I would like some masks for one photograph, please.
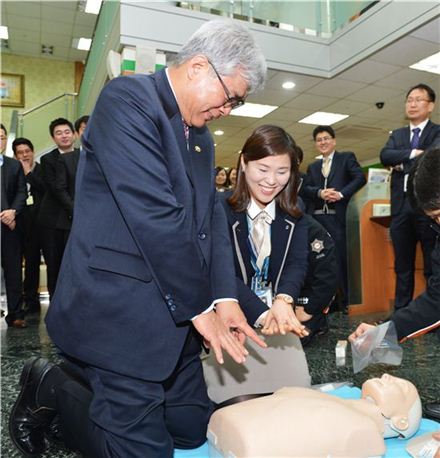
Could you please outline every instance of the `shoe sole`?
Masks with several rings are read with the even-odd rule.
[[[9,435],[12,441],[16,447],[24,456],[30,458],[37,457],[41,454],[31,454],[26,451],[22,449],[21,445],[16,442],[12,430],[13,430],[12,419],[15,415],[15,411],[23,396],[24,391],[31,371],[35,363],[42,358],[36,356],[35,358],[27,362],[24,367],[21,374],[19,384],[20,382],[21,389],[18,397],[13,406],[9,419],[8,423]]]

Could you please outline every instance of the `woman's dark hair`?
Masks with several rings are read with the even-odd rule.
[[[297,217],[303,214],[297,205],[297,192],[299,181],[297,154],[295,141],[285,130],[280,127],[272,125],[264,125],[257,128],[246,141],[244,145],[237,164],[237,183],[234,191],[228,202],[235,211],[240,212],[245,212],[248,207],[250,199],[250,194],[241,165],[241,159],[246,163],[259,160],[269,156],[276,156],[285,154],[289,155],[291,162],[290,178],[284,189],[276,196],[275,200],[283,211],[292,216]]]

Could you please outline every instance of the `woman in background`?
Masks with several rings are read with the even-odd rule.
[[[216,186],[216,190],[219,192],[223,192],[228,189],[229,184],[226,169],[223,167],[219,166],[215,168],[216,172],[216,176],[215,178]]]
[[[228,170],[228,175],[229,189],[235,189],[237,178],[237,168],[235,167],[233,167]]]
[[[229,398],[244,394],[271,392],[283,386],[292,385],[309,386],[310,380],[306,360],[298,337],[306,336],[308,332],[295,315],[294,308],[306,275],[308,251],[307,241],[308,227],[297,205],[297,193],[299,176],[295,142],[291,136],[281,128],[273,125],[265,125],[256,129],[247,140],[240,155],[237,168],[237,185],[232,194],[228,192],[221,200],[226,211],[234,253],[239,302],[250,324],[261,328],[269,348],[260,351],[253,345],[248,346],[250,354],[242,368],[227,362],[221,367],[214,367],[210,358],[204,361],[204,369],[210,395],[215,402],[221,402]]]

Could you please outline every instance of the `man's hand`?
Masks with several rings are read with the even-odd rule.
[[[326,201],[330,200],[332,193],[336,190],[333,188],[326,188],[328,189],[323,189],[320,191],[320,195],[321,199],[325,200]]]
[[[348,338],[349,341],[352,342],[359,337],[376,326],[365,323],[361,323],[357,328]]]
[[[288,332],[292,332],[301,337],[307,336],[309,334],[304,325],[302,325],[296,316],[291,304],[289,304],[281,299],[276,299],[273,303],[266,317],[262,331],[263,334],[267,335],[278,334],[284,335]]]
[[[342,199],[343,198],[340,192],[332,188],[328,194],[328,198],[326,200],[329,202],[333,203],[338,201]]]
[[[244,345],[247,336],[258,345],[263,348],[268,347],[265,343],[249,325],[238,303],[234,301],[224,301],[216,304],[216,312],[218,316],[227,329],[231,329],[234,335],[239,341],[241,345]]]
[[[14,209],[7,209],[0,212],[0,218],[1,222],[9,226],[10,226],[11,223],[15,222],[15,218],[16,212]]]
[[[27,175],[31,172],[32,168],[30,162],[28,161],[20,160],[23,170],[24,174]]]
[[[219,316],[213,311],[199,315],[191,321],[195,328],[204,339],[207,344],[213,349],[218,363],[223,364],[224,360],[223,358],[222,349],[226,351],[237,363],[245,363],[245,357],[248,353],[244,347],[233,335],[230,330],[226,328]]]

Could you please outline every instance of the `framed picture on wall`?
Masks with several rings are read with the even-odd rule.
[[[17,107],[24,107],[24,75],[16,74],[4,73],[0,73],[0,103],[2,106]]]

